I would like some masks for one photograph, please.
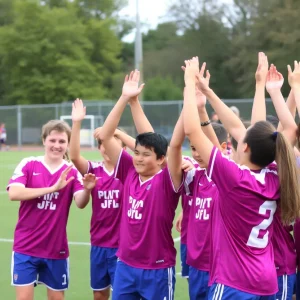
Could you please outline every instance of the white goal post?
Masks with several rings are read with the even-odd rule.
[[[89,128],[82,128],[80,131],[80,145],[85,146],[89,146],[94,149],[95,145],[94,133],[95,127],[95,116],[93,115],[86,115],[84,120],[88,120],[90,125]],[[59,117],[63,121],[72,120],[72,116],[68,115],[63,115]],[[69,123],[71,122],[66,122]]]

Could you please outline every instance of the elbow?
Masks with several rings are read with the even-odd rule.
[[[10,202],[11,201],[17,201],[18,200],[17,197],[16,193],[15,193],[10,190],[9,190],[8,194]]]
[[[88,202],[86,203],[76,203],[77,207],[82,210],[83,209],[87,206]]]

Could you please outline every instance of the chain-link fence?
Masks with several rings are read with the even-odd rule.
[[[60,119],[61,116],[71,115],[72,102],[65,102],[60,104],[36,105],[0,106],[0,123],[5,123],[7,131],[7,140],[8,144],[21,146],[26,144],[35,145],[41,145],[41,139],[40,137],[43,124],[52,119]],[[141,103],[145,112],[155,130],[170,139],[174,127],[182,108],[182,101],[149,101]],[[87,108],[87,115],[95,115],[95,127],[100,127],[115,103],[106,101],[84,101]],[[243,120],[249,120],[251,115],[253,99],[231,99],[223,101],[229,106],[234,105],[240,110],[240,115]],[[127,107],[122,117],[120,124],[129,134],[134,136],[136,133],[129,108]],[[272,102],[267,99],[267,113],[274,115],[275,111]],[[208,112],[210,116],[212,109],[208,105]],[[88,128],[90,125],[86,122],[82,126]]]

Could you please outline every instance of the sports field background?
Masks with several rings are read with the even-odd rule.
[[[12,240],[15,227],[18,215],[19,202],[13,202],[9,200],[6,191],[6,186],[9,179],[12,175],[15,168],[22,158],[32,156],[43,155],[43,152],[23,151],[9,151],[7,152],[0,152],[0,244],[0,290],[1,292],[0,299],[11,300],[15,299],[14,289],[11,285],[11,264],[12,242],[6,240]],[[70,245],[70,284],[69,289],[66,293],[66,300],[84,300],[92,299],[92,292],[89,285],[89,245]],[[83,210],[78,209],[74,203],[71,207],[68,225],[68,238],[70,242],[89,243],[89,231],[91,211],[91,206],[90,204]],[[182,279],[178,273],[176,277],[175,300],[185,300],[189,299],[186,279]],[[46,290],[44,286],[38,286],[35,290],[35,300],[41,300],[46,299]],[[99,153],[96,151],[87,151],[82,153],[85,158],[95,161],[99,161]],[[175,244],[177,251],[177,258],[176,273],[180,272],[179,240]],[[179,234],[173,229],[173,237],[178,238]],[[177,210],[177,214],[181,211],[180,204]]]

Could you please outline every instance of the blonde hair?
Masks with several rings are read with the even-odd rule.
[[[64,121],[58,120],[51,120],[44,125],[43,124],[41,137],[44,142],[48,135],[49,136],[52,131],[56,131],[62,133],[67,133],[68,143],[70,142],[71,134],[71,129],[69,125],[69,124]],[[68,161],[70,161],[69,157],[68,152],[66,152],[63,157],[65,159]]]

